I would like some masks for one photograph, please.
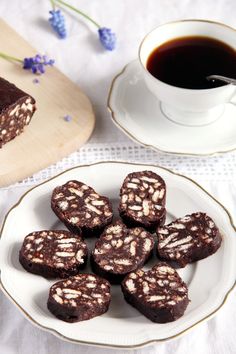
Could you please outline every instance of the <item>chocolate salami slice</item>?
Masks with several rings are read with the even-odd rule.
[[[36,109],[35,102],[34,98],[29,95],[18,88],[13,84],[7,81],[0,77],[0,148],[5,144],[23,132],[25,126],[29,124],[34,113]]]
[[[152,235],[141,227],[137,227],[129,230],[122,222],[119,221],[114,224],[107,227],[96,243],[91,256],[91,263],[93,271],[97,274],[107,279],[114,284],[120,283],[126,274],[136,269],[144,264],[148,260],[154,246],[154,240]]]
[[[120,202],[119,209],[120,215],[124,222],[129,226],[142,226],[150,231],[154,231],[156,227],[164,223],[166,214],[165,206],[166,192],[166,188],[164,180],[158,175],[151,171],[144,171],[140,172],[135,172],[128,174],[124,181],[120,191]]]
[[[110,285],[108,281],[92,274],[78,274],[78,275],[71,277],[66,280],[55,283],[50,289],[48,301],[47,305],[49,310],[58,318],[67,322],[75,322],[87,320],[103,314],[108,310],[110,302]]]
[[[66,226],[71,232],[80,233],[84,236],[91,236],[93,235],[98,236],[107,225],[111,223],[113,215],[111,203],[107,197],[101,196],[93,190],[94,189],[81,182],[73,180],[74,181],[69,181],[65,184],[54,189],[51,200],[51,205],[52,209],[58,217]]]
[[[88,250],[85,243],[80,236],[76,235],[64,230],[45,230],[31,233],[25,237],[24,241],[19,254],[19,261],[26,270],[32,273],[41,275],[47,278],[53,278],[57,277],[64,278],[78,273],[79,269],[84,267],[86,263]]]
[[[127,275],[122,283],[122,289],[125,300],[153,322],[164,323],[174,321],[183,315],[189,302],[187,287],[178,274],[172,267],[165,263],[161,262],[153,267],[151,270],[144,272],[143,270],[139,269]]]
[[[189,263],[208,257],[217,251],[221,244],[222,239],[219,230],[213,220],[206,214],[201,212],[197,212],[178,219],[165,226],[157,228],[158,245],[157,243],[157,252],[159,257],[164,260],[173,261],[176,266],[183,267]]]

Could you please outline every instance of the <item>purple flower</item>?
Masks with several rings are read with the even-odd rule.
[[[34,84],[39,84],[40,82],[36,77],[33,81]]]
[[[98,32],[100,41],[105,49],[111,51],[115,49],[116,43],[116,37],[115,33],[113,33],[111,29],[103,27],[101,28],[99,28]]]
[[[34,74],[43,74],[45,71],[45,66],[53,66],[54,62],[54,60],[50,59],[45,55],[36,54],[34,57],[24,58],[23,63],[23,68],[27,70],[31,70]]]
[[[58,36],[62,39],[66,38],[67,33],[66,35],[65,21],[64,17],[61,12],[60,10],[52,10],[48,12],[52,15],[51,16],[49,19],[49,22],[54,31],[58,34]]]
[[[66,122],[70,122],[72,119],[73,118],[69,115],[66,115],[63,117]]]

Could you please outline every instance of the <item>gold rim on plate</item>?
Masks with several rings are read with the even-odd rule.
[[[33,318],[29,313],[24,310],[10,294],[5,288],[1,278],[1,268],[0,271],[0,285],[3,291],[8,297],[21,311],[25,317],[38,327],[55,335],[61,339],[74,343],[85,345],[97,346],[107,348],[135,349],[160,342],[164,342],[179,337],[187,332],[192,329],[199,324],[209,319],[219,311],[225,303],[229,295],[236,286],[236,280],[232,287],[227,291],[221,304],[221,305],[208,315],[203,318],[184,330],[172,336],[160,339],[154,339],[144,342],[133,345],[116,345],[112,344],[91,342],[73,339],[63,335],[56,330],[42,325]],[[236,233],[236,227],[234,224],[232,216],[226,208],[214,197],[199,184],[190,178],[181,174],[175,172],[167,168],[158,165],[138,163],[130,163],[126,161],[101,161],[94,163],[90,164],[86,164],[73,167],[66,170],[33,187],[23,194],[15,205],[11,207],[5,216],[3,222],[0,233],[0,241],[2,236],[5,224],[9,215],[13,209],[15,209],[21,202],[31,191],[40,186],[47,183],[52,180],[66,173],[75,169],[80,168],[94,166],[101,164],[122,164],[140,166],[147,166],[161,169],[166,171],[172,174],[183,178],[193,183],[205,193],[225,211],[228,216],[230,223],[232,227]]]

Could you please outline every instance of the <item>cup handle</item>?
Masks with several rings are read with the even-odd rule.
[[[236,91],[235,93],[229,102],[230,103],[234,105],[236,105]]]

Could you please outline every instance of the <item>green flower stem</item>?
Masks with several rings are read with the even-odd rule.
[[[0,53],[0,57],[7,60],[16,61],[22,63],[24,62],[20,59],[9,55],[8,55],[1,52]]]
[[[62,0],[54,0],[57,2],[67,7],[72,10],[81,15],[87,19],[95,25],[96,27],[101,28],[101,26],[99,24],[86,14],[82,12],[73,6],[67,3]]]
[[[50,0],[51,4],[53,10],[55,10],[55,4],[54,0]]]

